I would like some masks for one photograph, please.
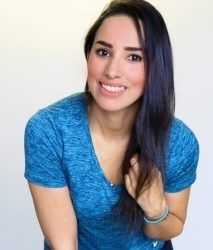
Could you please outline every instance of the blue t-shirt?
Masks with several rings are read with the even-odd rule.
[[[69,187],[70,194],[76,215],[78,226],[78,242],[79,250],[113,250],[117,249],[128,250],[142,250],[161,249],[165,241],[155,241],[141,234],[135,232],[127,233],[123,220],[115,223],[111,210],[113,206],[118,200],[124,189],[124,184],[111,186],[104,173],[97,159],[90,134],[87,111],[87,106],[82,92],[65,98],[39,111],[31,117],[27,124],[25,132],[25,178],[29,181],[40,186],[52,188]],[[168,165],[166,168],[165,187],[164,188],[166,192],[178,192],[190,186],[196,180],[196,170],[199,152],[199,148],[198,143],[193,133],[183,122],[176,118],[174,118],[171,129],[167,153],[168,157]],[[45,241],[45,250],[50,249]]]

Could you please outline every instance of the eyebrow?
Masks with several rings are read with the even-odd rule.
[[[99,44],[105,46],[109,48],[113,48],[112,44],[109,43],[102,40],[100,40],[95,43],[95,44]],[[142,51],[142,49],[137,47],[128,47],[130,46],[123,48],[128,51]]]

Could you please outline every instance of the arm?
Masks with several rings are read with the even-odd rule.
[[[188,201],[189,201],[190,188],[186,188],[185,190],[179,192],[173,193],[165,193],[163,189],[163,185],[161,175],[159,171],[155,177],[149,189],[143,190],[140,195],[136,201],[143,211],[146,217],[151,219],[155,219],[161,217],[164,213],[168,204],[169,208],[169,214],[166,219],[161,222],[155,224],[145,223],[143,229],[146,235],[150,238],[157,240],[168,240],[178,235],[182,232],[186,216],[187,210]],[[137,182],[139,175],[139,165],[137,159],[132,159],[131,163],[133,168],[130,168],[129,173],[126,177],[126,186],[127,190],[131,196],[135,199],[135,193]]]
[[[165,183],[163,185],[160,172],[157,171],[155,177],[149,188],[145,190],[142,189],[136,201],[143,211],[146,217],[153,219],[159,218],[165,213],[167,204],[169,208],[169,214],[164,221],[154,224],[144,222],[144,226],[143,228],[146,235],[151,238],[158,240],[168,240],[178,235],[182,232],[185,221],[190,192],[190,187],[194,182],[196,178],[196,172],[199,155],[199,145],[195,136],[191,130],[179,120],[175,120],[170,136],[170,142],[168,150],[169,154]],[[130,161],[132,166],[129,171],[125,179],[127,191],[135,200],[135,190],[140,171],[140,167],[138,163],[138,155],[135,155]]]
[[[29,182],[29,186],[33,199],[36,212],[41,229],[45,238],[48,242],[52,250],[76,250],[78,246],[77,243],[77,222],[76,217],[72,203],[70,198],[69,191],[67,187],[59,188],[47,188],[36,185]]]
[[[159,240],[168,240],[178,235],[182,232],[186,217],[188,201],[189,201],[190,188],[189,188],[177,193],[165,193],[165,202],[169,207],[169,211],[170,211],[168,216],[165,220],[161,222],[156,224],[144,223],[144,231],[147,236],[154,239]],[[165,210],[161,210],[161,213],[153,215],[146,215],[149,217],[154,219],[157,217],[161,216],[162,214]],[[165,205],[161,208],[165,209]]]

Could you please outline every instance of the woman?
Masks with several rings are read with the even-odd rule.
[[[174,117],[174,95],[172,54],[168,33],[162,16],[152,5],[142,0],[116,0],[111,2],[88,32],[85,41],[85,53],[88,69],[88,76],[84,94],[80,93],[68,97],[38,111],[28,122],[25,133],[25,151],[26,161],[25,176],[28,180],[39,222],[45,238],[45,249],[130,249],[172,249],[170,239],[181,233],[185,222],[191,184],[195,181],[199,149],[197,141],[192,131],[180,120]]]

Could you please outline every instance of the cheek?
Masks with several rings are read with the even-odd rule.
[[[88,79],[97,78],[98,78],[102,71],[101,67],[100,66],[100,62],[99,64],[98,59],[91,55],[90,55],[88,60],[87,63],[87,69]]]
[[[128,75],[126,75],[126,76],[131,83],[132,81],[132,84],[136,87],[144,87],[145,81],[145,72],[144,67],[140,67],[136,68],[135,67],[133,68],[132,69],[128,71]]]

